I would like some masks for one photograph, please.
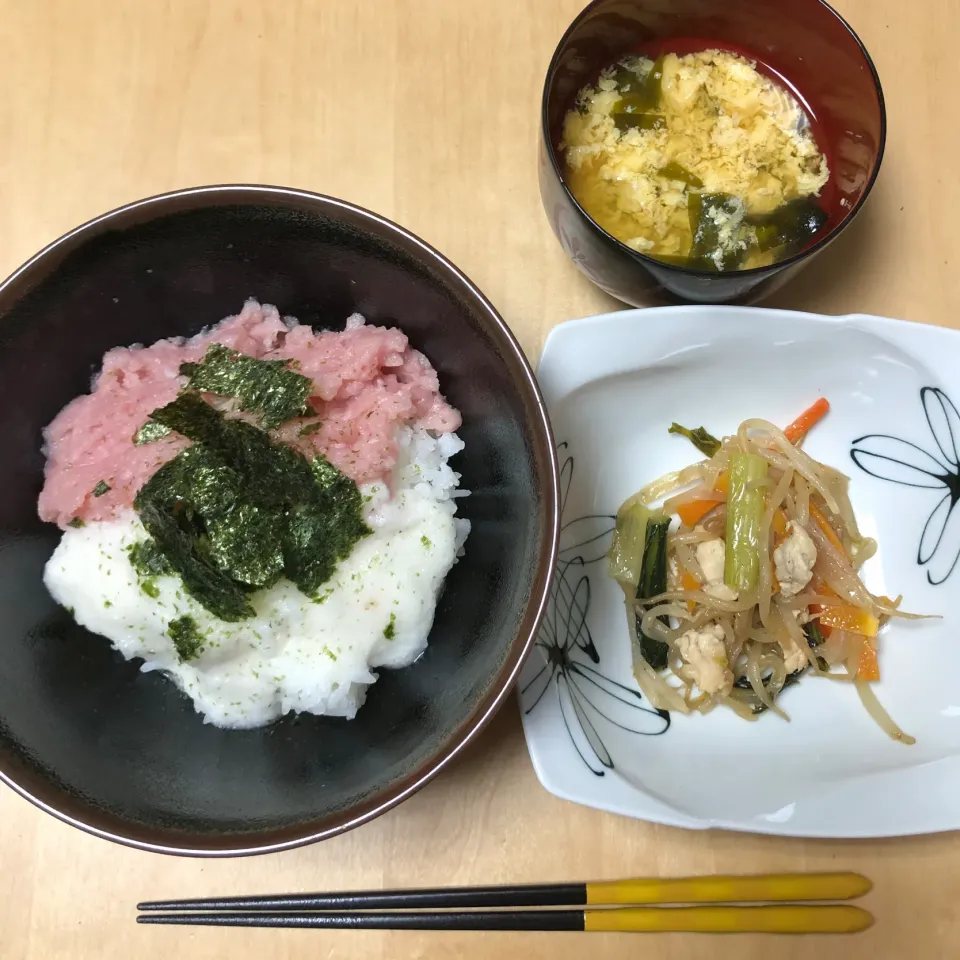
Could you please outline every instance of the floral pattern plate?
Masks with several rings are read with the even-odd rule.
[[[691,828],[712,827],[795,836],[850,837],[895,836],[960,828],[960,455],[960,335],[956,331],[863,315],[832,317],[752,308],[672,307],[626,311],[563,323],[548,339],[537,371],[557,439],[564,494],[560,557],[549,610],[518,687],[526,739],[539,780],[553,794],[583,804],[655,822]],[[700,456],[686,440],[666,432],[672,421],[726,435],[749,416],[786,424],[820,395],[829,398],[833,409],[806,441],[807,452],[851,476],[851,496],[862,530],[879,541],[879,553],[864,566],[864,579],[872,592],[904,597],[904,609],[935,615],[940,619],[890,622],[881,632],[879,698],[900,726],[917,739],[911,747],[891,740],[872,722],[850,686],[809,678],[785,693],[780,702],[791,722],[768,713],[751,724],[722,709],[705,716],[668,715],[652,708],[633,681],[626,621],[619,589],[605,576],[605,558],[616,509],[627,496],[660,475]]]

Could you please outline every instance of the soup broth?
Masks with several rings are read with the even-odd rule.
[[[801,250],[824,228],[828,217],[816,200],[830,178],[827,161],[813,134],[809,118],[795,97],[783,86],[758,71],[755,63],[740,55],[720,50],[706,50],[681,56],[668,52],[654,59],[643,56],[628,57],[602,71],[596,85],[583,88],[565,119],[561,144],[569,189],[590,217],[607,232],[635,250],[674,265],[700,270],[723,271],[767,266]]]

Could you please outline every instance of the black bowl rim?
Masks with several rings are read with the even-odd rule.
[[[55,270],[60,260],[90,238],[123,223],[134,215],[138,224],[171,213],[208,206],[274,204],[343,213],[376,226],[401,242],[410,253],[440,268],[445,275],[462,286],[474,300],[487,323],[487,329],[502,348],[515,383],[524,396],[524,404],[535,435],[537,462],[540,466],[542,534],[538,546],[538,567],[522,622],[502,666],[487,691],[460,726],[451,732],[439,750],[399,782],[377,792],[356,806],[297,825],[264,832],[262,839],[237,845],[231,845],[230,837],[188,832],[186,843],[154,842],[125,835],[122,830],[105,829],[85,819],[83,809],[73,811],[74,799],[48,780],[46,784],[60,802],[43,800],[17,781],[0,756],[0,780],[31,803],[65,823],[107,840],[149,852],[204,858],[234,857],[277,852],[323,840],[362,825],[403,802],[444,769],[470,744],[504,704],[533,645],[547,605],[557,556],[560,525],[560,481],[554,438],[545,403],[531,367],[517,339],[491,302],[461,270],[428,243],[389,219],[357,205],[327,195],[282,186],[228,183],[192,187],[158,194],[120,206],[83,223],[48,244],[0,283],[0,312],[45,276],[48,261]],[[140,832],[169,836],[162,828],[149,828]]]
[[[873,60],[860,37],[845,18],[825,0],[813,0],[835,17],[841,26],[845,28],[859,49],[871,74],[877,95],[880,114],[880,137],[876,161],[864,190],[857,202],[840,223],[813,244],[790,257],[770,265],[720,273],[681,267],[658,260],[631,248],[606,231],[586,212],[567,185],[549,130],[548,102],[561,51],[568,39],[592,9],[607,0],[593,0],[575,17],[559,41],[551,58],[544,81],[541,104],[541,132],[551,164],[564,192],[593,230],[610,241],[620,250],[644,265],[650,264],[660,270],[679,275],[710,279],[721,277],[754,277],[781,271],[810,257],[826,247],[853,221],[865,203],[877,179],[885,153],[887,134],[887,117],[885,99],[879,75]]]

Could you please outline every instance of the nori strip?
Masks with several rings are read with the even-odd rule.
[[[162,466],[140,490],[134,504],[145,526],[156,541],[155,548],[183,578],[186,591],[223,620],[241,619],[254,613],[245,595],[249,588],[269,586],[284,575],[310,597],[333,573],[338,562],[348,556],[359,539],[371,532],[362,519],[362,499],[356,484],[320,455],[310,462],[294,448],[272,441],[264,431],[243,421],[226,417],[193,392],[185,392],[170,404],[152,413],[152,418],[194,441],[193,445]]]
[[[227,622],[235,622],[255,615],[255,611],[241,587],[203,555],[195,544],[195,537],[182,528],[173,512],[165,510],[157,504],[148,500],[140,502],[137,508],[143,525],[183,582],[184,589],[216,617]]]
[[[148,539],[134,543],[128,549],[128,554],[131,564],[139,575],[146,578],[157,576],[171,575],[175,572],[165,557],[160,551],[155,541]]]
[[[265,360],[253,358],[236,352],[220,344],[210,344],[202,363],[196,364],[183,364],[181,372],[189,377],[188,389],[237,399],[239,409],[259,414],[264,428],[271,429],[285,422],[308,412],[308,400],[313,390],[312,379],[290,369],[287,360]]]
[[[132,437],[133,444],[137,445],[141,445],[152,442],[170,434],[169,428],[155,421],[149,420],[142,425]]]
[[[202,652],[204,641],[193,618],[189,616],[182,616],[169,622],[168,631],[181,662],[185,662],[196,658]]]

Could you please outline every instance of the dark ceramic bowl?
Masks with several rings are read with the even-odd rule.
[[[73,231],[38,254],[0,287],[0,422],[4,444],[0,472],[0,778],[40,807],[92,833],[150,850],[201,855],[228,855],[276,850],[324,838],[365,822],[403,800],[444,767],[490,718],[507,696],[539,622],[555,555],[558,520],[557,470],[549,425],[534,378],[512,334],[489,302],[454,266],[409,232],[373,214],[334,199],[280,188],[232,186],[203,188],[152,198],[111,212]],[[398,325],[437,367],[444,393],[462,412],[465,449],[454,461],[472,495],[458,503],[473,525],[465,557],[452,569],[438,607],[427,653],[411,668],[382,672],[355,720],[288,716],[267,728],[226,732],[206,724],[170,682],[122,659],[107,641],[80,628],[47,594],[40,576],[60,533],[37,518],[36,503],[42,480],[41,430],[71,398],[88,390],[91,373],[109,347],[189,334],[238,310],[250,295],[316,326],[336,328],[355,310],[377,324]]]
[[[868,53],[849,25],[823,0],[594,0],[576,19],[560,41],[548,69],[543,92],[539,174],[541,196],[549,221],[565,252],[592,281],[614,297],[639,307],[656,302],[690,301],[700,303],[754,302],[771,293],[835,239],[862,207],[878,174],[885,145],[886,117],[880,81]],[[573,105],[580,88],[595,82],[600,71],[628,54],[687,53],[714,47],[726,48],[755,60],[769,75],[783,79],[806,107],[820,146],[826,154],[832,175],[819,200],[830,218],[816,241],[795,255],[768,267],[717,274],[670,266],[631,249],[598,226],[574,198],[563,180],[564,162],[559,150],[564,116]]]

